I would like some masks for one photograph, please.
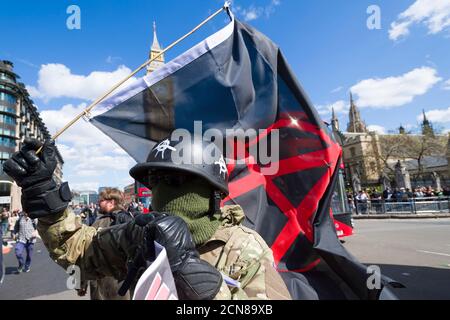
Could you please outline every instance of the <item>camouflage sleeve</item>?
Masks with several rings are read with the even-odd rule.
[[[238,229],[234,230],[233,235],[225,246],[224,251],[218,262],[218,266],[222,273],[231,278],[238,281],[238,285],[223,285],[216,298],[217,299],[250,300],[254,299],[269,300],[290,300],[291,297],[284,282],[274,266],[273,254],[271,250],[260,236],[256,232],[240,226]]]
[[[76,216],[69,208],[61,215],[42,218],[39,219],[38,227],[38,231],[53,260],[66,270],[71,265],[79,265],[83,280],[94,280],[107,276],[111,276],[119,280],[123,280],[126,274],[126,268],[128,257],[134,255],[135,251],[143,236],[142,228],[136,226],[133,222],[108,228],[98,230],[83,224],[80,217]]]

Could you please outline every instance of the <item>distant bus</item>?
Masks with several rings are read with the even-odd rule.
[[[353,228],[354,228],[351,209],[350,208],[345,190],[345,182],[343,173],[344,169],[342,164],[339,168],[338,182],[337,183],[336,188],[332,196],[331,205],[330,209],[333,217],[337,234],[339,238],[347,237],[353,235]]]
[[[148,213],[150,211],[149,209],[151,206],[152,194],[151,190],[142,185],[143,184],[138,183],[138,189],[137,198],[138,202],[141,202],[144,206],[144,213]]]

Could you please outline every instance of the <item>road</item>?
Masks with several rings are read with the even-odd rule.
[[[395,292],[400,299],[450,299],[450,219],[425,219],[423,220],[355,220],[355,235],[346,239],[344,246],[364,264],[380,266],[382,273],[406,285],[406,289],[396,289]]]
[[[68,290],[66,284],[68,277],[64,270],[51,260],[46,249],[40,239],[35,246],[34,254],[32,262],[31,271],[28,273],[15,274],[17,267],[17,262],[13,250],[4,257],[4,261],[6,270],[6,274],[4,282],[0,288],[0,300],[23,300],[27,299],[36,300],[77,300],[82,298],[78,297],[74,290]],[[82,299],[89,299],[87,296]]]
[[[382,273],[404,284],[407,288],[394,290],[398,297],[402,299],[450,299],[450,219],[440,219],[436,220],[356,220],[355,235],[346,239],[345,247],[362,262],[368,265],[376,265],[380,266]],[[7,274],[4,283],[0,289],[0,299],[80,299],[73,290],[67,290],[66,283],[68,274],[50,259],[44,245],[39,241],[36,246],[31,273],[14,274],[17,263],[13,251],[5,257],[6,270]]]

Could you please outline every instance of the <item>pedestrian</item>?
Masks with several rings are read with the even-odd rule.
[[[10,238],[12,239],[14,234],[14,230],[16,223],[19,218],[19,210],[14,210],[11,214],[11,215],[8,222],[9,224],[8,228],[9,226]]]
[[[359,215],[368,213],[368,205],[369,197],[366,192],[365,190],[360,190],[357,196],[356,195],[356,199],[358,203],[358,213]]]
[[[355,202],[353,196],[354,195],[350,192],[348,192],[347,195],[347,200],[350,207],[351,212],[354,213],[356,211]]]
[[[426,189],[425,193],[425,197],[430,198],[430,197],[434,197],[434,191],[432,187],[430,186],[429,185]]]
[[[405,191],[407,200],[409,200],[413,198],[414,196],[413,192],[410,191],[412,190],[408,188],[407,187]]]
[[[398,199],[398,202],[408,202],[408,195],[407,190],[403,187],[401,188],[400,189],[399,195],[397,199]]]
[[[4,247],[3,238],[3,232],[1,228],[0,229],[0,237],[1,249],[2,249],[0,252],[0,286],[3,282],[5,273],[5,267],[3,261],[3,245]]]
[[[91,226],[92,226],[97,219],[99,208],[97,208],[96,204],[92,203],[91,203],[89,207],[88,218],[88,225]]]
[[[75,263],[80,267],[82,278],[97,279],[107,276],[114,276],[118,281],[126,277],[128,263],[148,253],[153,245],[153,240],[165,247],[179,298],[185,300],[232,299],[236,300],[259,299],[290,299],[290,295],[283,280],[275,268],[272,250],[258,233],[241,225],[246,215],[239,205],[220,207],[221,200],[228,195],[228,171],[221,151],[213,144],[195,138],[190,144],[183,140],[172,140],[168,138],[162,141],[149,151],[147,162],[139,164],[130,170],[131,176],[152,190],[153,198],[152,202],[153,214],[141,214],[133,221],[100,230],[82,224],[67,207],[71,199],[71,193],[67,183],[57,186],[51,179],[56,166],[55,146],[53,141],[46,141],[38,158],[35,152],[42,144],[36,140],[25,140],[21,150],[4,163],[4,171],[14,179],[23,191],[22,197],[24,207],[31,209],[34,217],[39,217],[39,232],[52,258],[64,268]],[[172,162],[177,148],[194,150],[208,157],[208,161],[201,164],[192,161],[179,163]],[[27,159],[33,159],[33,171],[28,170]]]
[[[87,206],[83,206],[80,208],[80,212],[79,216],[81,217],[82,221],[82,223],[88,225],[88,214],[87,212],[88,208]]]
[[[422,188],[418,187],[413,190],[415,190],[414,193],[414,198],[419,199],[417,198],[422,198],[423,196],[423,192],[422,194],[421,189]]]
[[[99,200],[99,208],[100,217],[91,226],[99,230],[114,226],[120,224],[126,223],[133,220],[133,216],[128,212],[124,210],[124,197],[123,192],[115,188],[106,188],[100,193]],[[91,300],[128,300],[131,298],[130,293],[127,293],[123,296],[119,296],[117,293],[122,284],[113,277],[103,277],[103,278],[87,282],[83,282],[82,287],[77,293],[82,297],[87,291],[87,285],[89,285]]]
[[[8,229],[10,213],[8,209],[9,208],[3,207],[0,215],[1,221],[1,227],[3,235],[6,237],[6,236]]]
[[[391,195],[391,191],[390,188],[386,188],[383,192],[382,196],[384,201],[386,202],[390,200]]]
[[[448,197],[450,197],[450,188],[447,186],[443,188],[443,196]]]
[[[34,246],[36,242],[37,234],[36,227],[37,221],[30,218],[25,211],[17,221],[14,230],[14,237],[16,241],[15,249],[15,253],[18,263],[17,273],[25,272],[29,272],[31,269],[31,264]],[[26,252],[26,260],[24,257],[24,252]]]
[[[396,203],[401,202],[402,198],[402,193],[400,189],[396,188],[394,188],[392,195],[392,197],[391,197],[393,201],[394,202]]]
[[[382,207],[381,203],[382,199],[382,195],[374,188],[371,193],[370,198],[372,210],[375,209],[376,213],[381,213],[382,211]]]

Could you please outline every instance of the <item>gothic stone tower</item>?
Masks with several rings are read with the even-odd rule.
[[[349,119],[349,123],[347,128],[347,132],[352,133],[366,133],[367,129],[365,123],[362,121],[361,116],[359,110],[355,104],[353,100],[353,97],[351,92],[350,95],[350,104]]]
[[[175,117],[173,85],[170,78],[167,78],[153,87],[153,90],[146,90],[144,97],[144,105],[149,106],[145,111],[146,122],[150,124],[147,128],[147,136],[153,140],[160,140],[168,136],[172,132],[175,127]],[[154,58],[163,51],[158,41],[156,30],[156,24],[154,21],[153,26],[153,41],[150,52],[149,57]],[[164,55],[161,55],[148,65],[147,70],[147,75],[156,70],[165,64]]]
[[[153,41],[150,52],[149,57],[151,59],[155,57],[162,52],[162,49],[158,41],[157,35],[156,32],[156,24],[157,23],[153,22]],[[156,60],[150,63],[147,67],[147,74],[152,72],[154,71],[165,63],[164,54],[160,56],[156,59]]]

